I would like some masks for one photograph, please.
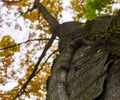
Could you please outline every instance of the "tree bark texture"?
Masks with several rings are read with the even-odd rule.
[[[59,28],[60,36],[60,45],[59,47],[60,53],[55,60],[53,64],[51,72],[52,74],[48,80],[47,87],[47,100],[120,100],[120,40],[120,17],[119,10],[118,15],[117,15],[113,17],[107,16],[109,17],[104,17],[96,18],[95,20],[87,22],[83,24],[76,22],[74,22],[78,24],[74,24],[70,22],[61,25],[60,30]]]

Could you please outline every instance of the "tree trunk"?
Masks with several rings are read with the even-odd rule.
[[[84,23],[86,24],[72,24],[70,23],[62,24],[60,28],[60,44],[59,48],[60,52],[60,55],[58,55],[54,62],[51,70],[52,74],[48,80],[47,85],[47,100],[120,100],[120,40],[120,16],[119,12],[116,16],[112,17],[104,17],[96,18],[95,20]],[[79,26],[75,29],[76,25]],[[72,26],[73,30],[71,31]],[[113,27],[112,25],[114,25],[114,29]]]

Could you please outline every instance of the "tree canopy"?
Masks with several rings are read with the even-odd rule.
[[[0,88],[0,99],[9,100],[10,100],[18,94],[24,84],[27,80],[31,73],[41,53],[45,46],[48,42],[51,35],[50,29],[48,24],[38,9],[32,9],[32,8],[34,4],[34,0],[4,0],[0,1],[0,55]],[[65,8],[63,8],[64,3],[65,5],[66,0],[40,0],[40,1],[53,16],[59,21],[62,17],[62,13],[65,9],[69,9],[74,16],[72,16],[74,20],[79,21],[88,20],[92,20],[99,16],[113,15],[117,13],[118,8],[114,5],[116,5],[120,3],[116,0],[70,0],[70,4]],[[58,53],[56,51],[58,47],[58,40],[60,39],[56,39],[56,40],[50,49],[46,54],[39,66],[35,75],[30,81],[25,89],[24,93],[17,97],[17,98],[21,99],[28,98],[35,98],[36,100],[40,100],[45,98],[46,92],[46,82],[47,78],[51,75],[50,68],[51,70],[51,65],[54,59]],[[6,89],[7,86],[8,89]]]

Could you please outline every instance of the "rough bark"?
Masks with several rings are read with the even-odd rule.
[[[60,55],[56,58],[54,62],[51,70],[52,74],[49,79],[47,85],[47,100],[120,100],[120,68],[120,40],[119,42],[120,37],[120,13],[118,11],[118,15],[115,16],[111,18],[112,17],[108,17],[96,18],[95,20],[88,22],[85,23],[87,24],[80,24],[76,22],[78,24],[74,24],[68,23],[65,25],[66,24],[62,24],[59,30],[60,34],[60,45],[59,47],[60,51]],[[116,34],[119,37],[116,38]],[[112,25],[114,25],[114,29],[113,27]],[[72,27],[74,28],[69,28]]]

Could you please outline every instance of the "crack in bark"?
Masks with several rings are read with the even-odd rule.
[[[107,69],[106,73],[107,75],[104,81],[103,86],[103,90],[100,95],[95,98],[94,100],[104,100],[105,95],[106,91],[106,87],[108,83],[108,78],[109,80],[110,74],[109,73],[112,66],[114,64],[115,56],[113,56],[110,54],[109,54],[106,62],[105,63],[105,67],[107,64]],[[114,60],[113,61],[113,59],[114,59]]]

